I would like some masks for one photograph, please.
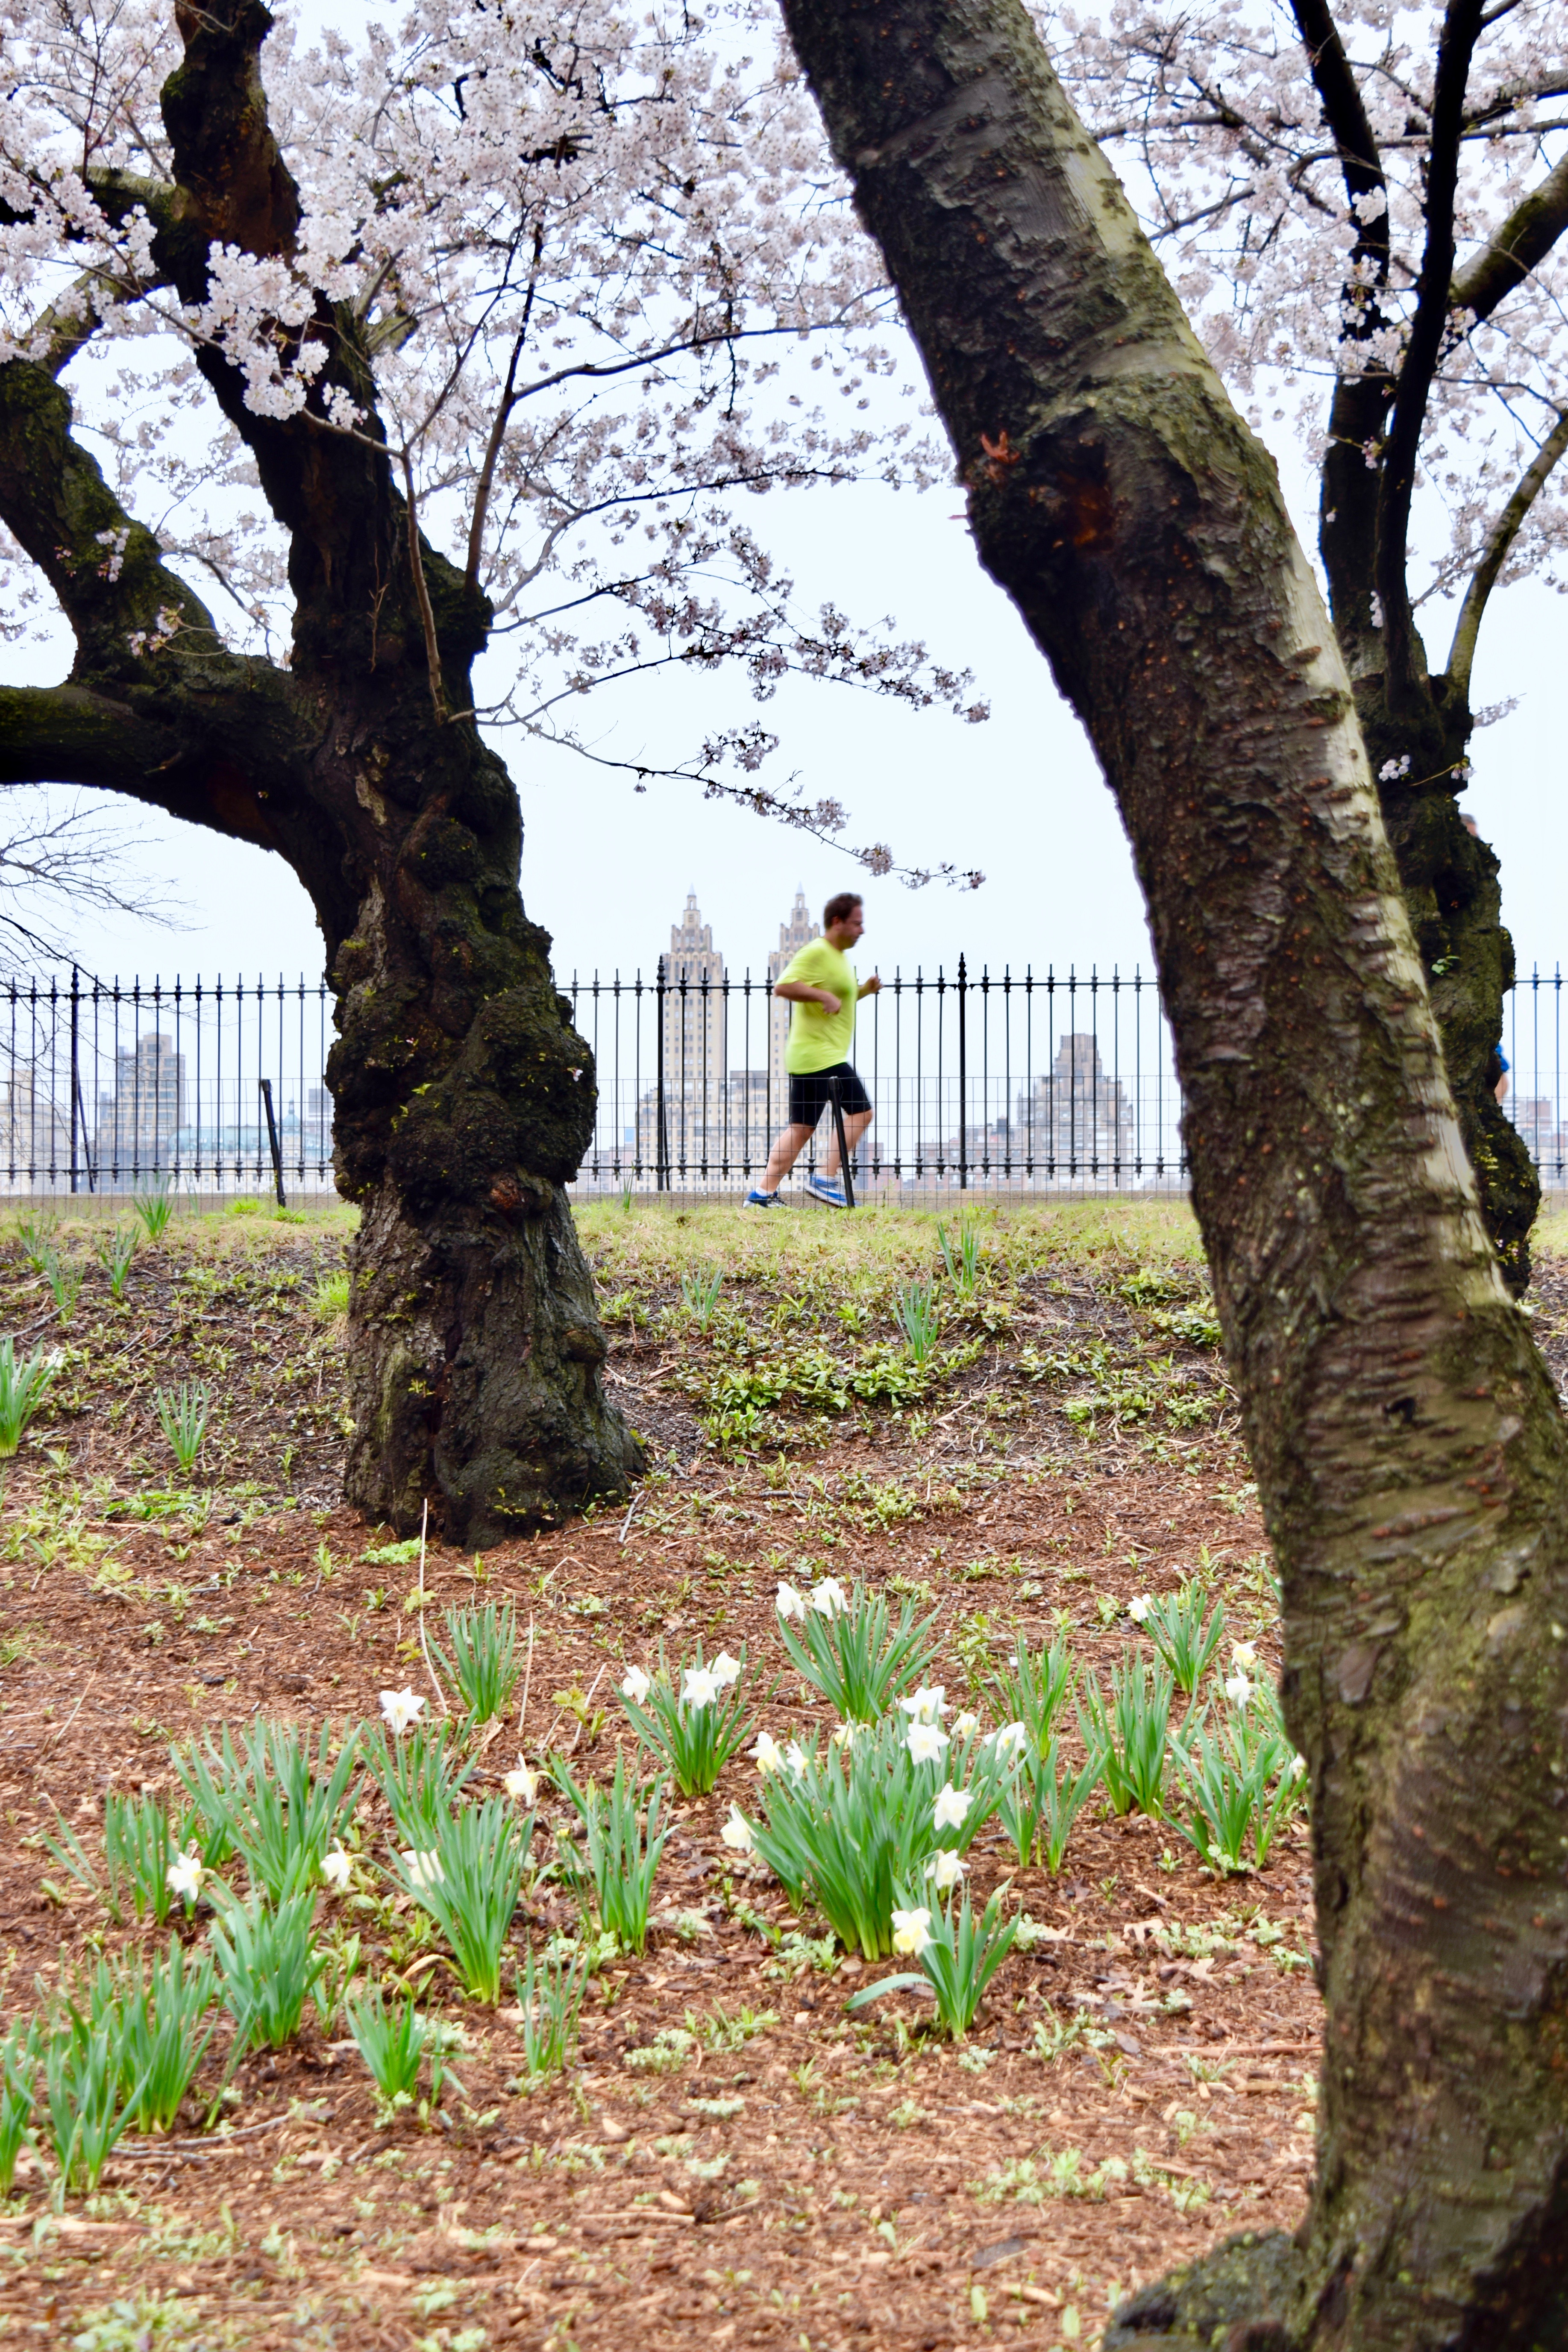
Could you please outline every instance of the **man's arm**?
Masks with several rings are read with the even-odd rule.
[[[841,1001],[832,991],[801,981],[793,982],[782,980],[773,985],[773,995],[792,1002],[817,1003],[831,1016],[840,1012]]]
[[[858,1001],[862,1000],[867,996],[879,992],[881,986],[879,975],[874,972],[867,981],[859,984],[858,991]]]

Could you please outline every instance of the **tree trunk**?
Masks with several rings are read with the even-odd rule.
[[[1018,0],[785,0],[785,17],[865,219],[882,247],[960,460],[981,560],[1011,594],[1092,737],[1124,819],[1143,887],[1184,1094],[1194,1197],[1284,1594],[1286,1716],[1309,1764],[1327,2032],[1316,2187],[1300,2242],[1247,2247],[1137,2303],[1113,2340],[1216,2341],[1397,2352],[1562,2342],[1568,1962],[1564,1430],[1552,1388],[1489,1247],[1345,667],[1264,450],[1249,436],[1193,336],[1107,164],[1071,111]]]
[[[563,1191],[593,1130],[594,1062],[551,978],[548,936],[525,918],[519,889],[521,818],[514,787],[471,720],[470,666],[486,641],[489,607],[418,535],[391,475],[355,318],[321,308],[304,331],[327,348],[320,376],[360,404],[364,438],[330,433],[310,415],[262,416],[246,405],[244,380],[219,351],[201,349],[197,361],[227,419],[250,447],[269,507],[289,535],[296,627],[289,670],[226,653],[208,614],[72,439],[69,401],[57,380],[87,331],[67,323],[47,357],[0,366],[0,513],[60,598],[78,638],[71,682],[60,688],[0,690],[0,779],[81,782],[122,792],[282,855],[310,893],[321,924],[339,1034],[329,1060],[339,1188],[364,1210],[352,1255],[350,1500],[406,1532],[428,1499],[451,1541],[483,1546],[560,1518],[595,1494],[620,1494],[641,1465],[640,1447],[602,1391],[605,1343]],[[268,128],[258,58],[271,19],[253,0],[177,9],[186,56],[163,94],[179,185],[152,195],[154,268],[188,304],[205,299],[208,246],[216,238],[262,257],[289,250],[299,202]]]

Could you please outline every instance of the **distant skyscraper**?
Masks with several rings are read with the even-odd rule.
[[[722,1152],[727,1034],[724,961],[721,953],[713,947],[711,927],[703,923],[694,891],[689,894],[682,920],[672,927],[669,949],[664,961],[665,990],[662,1013],[665,1135],[661,1148],[656,1137],[648,1139],[656,1153],[661,1149],[676,1168],[717,1161]]]
[[[1012,1157],[1026,1170],[1058,1177],[1114,1172],[1130,1168],[1135,1155],[1135,1121],[1122,1085],[1105,1072],[1094,1034],[1075,1032],[1060,1038],[1051,1072],[1037,1079],[1032,1092],[1020,1092],[1016,1103],[1017,1128],[1011,1140]]]
[[[176,1051],[173,1040],[156,1030],[142,1034],[134,1045],[115,1054],[115,1093],[100,1095],[96,1151],[100,1168],[110,1181],[173,1170],[175,1165],[180,1131],[185,1121],[185,1055]]]
[[[778,948],[769,955],[767,971],[770,987],[777,982],[797,951],[818,936],[818,927],[808,909],[804,891],[798,887],[790,917],[780,928]],[[772,1096],[781,1122],[787,1104],[787,1076],[784,1064],[792,1010],[788,1003],[779,999],[772,1003],[770,1020],[769,1078]]]

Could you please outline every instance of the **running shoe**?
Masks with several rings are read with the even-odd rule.
[[[841,1183],[818,1175],[814,1175],[808,1179],[805,1189],[810,1197],[825,1205],[846,1210],[847,1203]]]
[[[744,1204],[763,1208],[769,1208],[781,1205],[780,1197],[777,1192],[765,1192],[754,1188],[746,1194]]]

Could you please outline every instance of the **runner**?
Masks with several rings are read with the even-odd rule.
[[[761,1185],[747,1193],[747,1205],[779,1206],[779,1186],[809,1140],[831,1098],[829,1081],[836,1078],[848,1150],[852,1154],[874,1117],[870,1100],[848,1057],[858,999],[880,991],[877,973],[861,984],[847,955],[864,931],[863,902],[859,895],[845,892],[831,898],[825,908],[823,935],[798,951],[773,989],[793,1009],[784,1060],[789,1078],[788,1122],[775,1139]],[[806,1181],[807,1196],[832,1208],[848,1205],[839,1176],[837,1128],[831,1129],[822,1170]]]

